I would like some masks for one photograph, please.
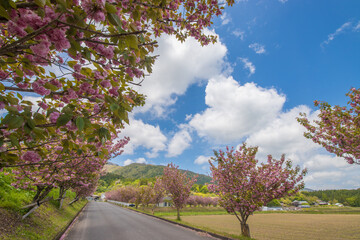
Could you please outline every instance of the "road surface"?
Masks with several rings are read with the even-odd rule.
[[[198,232],[158,219],[135,212],[104,202],[99,202],[91,201],[80,215],[77,221],[70,230],[65,239],[68,240],[119,240],[199,240],[216,239],[199,232]]]

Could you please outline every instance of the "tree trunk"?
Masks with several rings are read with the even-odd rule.
[[[38,205],[35,206],[27,213],[22,217],[22,221],[23,220],[28,216],[40,206]]]
[[[60,202],[59,209],[61,209],[63,204],[63,201],[66,195],[66,189],[61,197]]]
[[[181,209],[177,208],[177,220],[181,221],[179,220],[181,220],[180,215],[180,210]]]
[[[250,239],[250,230],[248,224],[242,222],[240,223],[241,227],[241,234],[246,237],[249,237]]]

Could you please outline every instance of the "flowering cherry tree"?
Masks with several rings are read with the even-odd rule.
[[[88,188],[93,189],[95,179],[97,180],[99,175],[108,159],[117,156],[122,153],[124,145],[128,142],[128,138],[118,140],[112,139],[98,149],[95,144],[94,148],[99,150],[96,155],[91,151],[81,151],[81,147],[77,152],[64,152],[62,145],[50,144],[46,145],[47,154],[41,158],[35,151],[26,151],[23,156],[23,164],[20,164],[13,172],[17,181],[12,184],[16,187],[36,191],[33,201],[38,202],[45,198],[48,193],[55,187],[60,188],[60,201],[64,193],[71,188],[75,190],[81,188],[87,189]],[[79,143],[80,147],[85,143]]]
[[[155,58],[152,54],[157,45],[156,38],[165,33],[175,35],[181,42],[191,35],[203,45],[216,41],[215,36],[204,35],[204,29],[210,26],[212,18],[221,14],[222,8],[217,0],[177,0],[173,1],[145,0],[130,1],[126,0],[76,0],[62,1],[40,0],[5,0],[0,2],[0,110],[7,112],[0,122],[0,167],[9,167],[23,160],[27,149],[42,155],[46,152],[44,146],[57,140],[66,152],[79,149],[78,137],[89,143],[94,142],[102,144],[110,139],[110,133],[129,123],[128,114],[135,107],[144,104],[144,97],[133,90],[132,86],[141,84],[145,75],[151,73]],[[82,147],[91,151],[96,151],[90,146],[85,143]],[[29,100],[28,96],[37,97],[36,102]],[[225,4],[232,5],[234,0],[227,0]]]
[[[359,116],[360,110],[360,89],[352,88],[347,95],[351,99],[348,103],[351,107],[332,106],[325,102],[315,101],[315,106],[319,106],[320,110],[319,119],[311,123],[304,112],[298,119],[298,122],[306,128],[307,132],[304,133],[304,136],[323,146],[328,151],[346,159],[349,164],[360,164],[360,140],[359,136],[360,126]]]
[[[152,195],[150,203],[152,204],[152,213],[154,216],[154,212],[156,207],[164,198],[165,194],[165,190],[161,180],[161,178],[157,178],[154,184],[153,189]]]
[[[254,158],[259,148],[255,147],[248,147],[244,144],[237,150],[227,148],[226,152],[220,151],[214,151],[215,156],[211,159],[217,162],[217,166],[209,160],[212,178],[214,183],[209,186],[210,190],[218,194],[220,198],[219,203],[223,207],[230,213],[234,214],[240,222],[242,235],[250,237],[250,230],[247,223],[248,217],[262,206],[275,199],[294,194],[305,185],[301,181],[306,173],[306,170],[300,171],[300,167],[292,168],[290,161],[285,161],[285,156],[283,155],[280,160],[273,159],[270,154],[266,163],[257,165],[258,161]]]
[[[177,210],[177,220],[180,220],[180,211],[186,204],[187,200],[189,197],[191,188],[196,181],[197,175],[192,178],[188,178],[186,172],[182,173],[179,171],[178,167],[172,163],[167,165],[167,166],[164,170],[163,176],[161,178],[162,183],[167,193],[171,194],[172,201],[174,205]]]

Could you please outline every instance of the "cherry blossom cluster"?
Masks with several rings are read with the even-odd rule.
[[[306,128],[307,132],[305,132],[304,136],[323,146],[328,151],[335,154],[340,157],[342,157],[350,164],[360,164],[360,141],[358,134],[360,127],[359,115],[360,111],[360,89],[352,88],[347,95],[350,99],[349,103],[349,108],[338,106],[332,106],[325,102],[314,101],[315,106],[319,106],[320,112],[317,119],[312,124],[303,112],[297,121]]]

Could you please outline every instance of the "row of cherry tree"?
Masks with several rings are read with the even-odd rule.
[[[152,210],[154,213],[154,208],[164,199],[165,195],[170,196],[172,204],[176,208],[177,212],[177,219],[180,220],[180,211],[186,204],[191,192],[191,188],[196,181],[196,175],[192,178],[188,178],[186,172],[181,173],[177,166],[171,163],[164,169],[163,175],[156,180],[154,184],[149,183],[148,185],[138,187],[128,186],[117,189],[106,193],[106,198],[109,199],[128,203],[130,202],[135,204],[136,208],[141,204],[144,206],[148,206],[150,203],[153,207]]]
[[[230,213],[234,214],[240,222],[242,235],[250,237],[250,231],[247,222],[249,217],[254,211],[259,210],[262,206],[267,205],[270,201],[295,194],[304,187],[303,177],[306,175],[306,169],[301,171],[299,166],[293,168],[290,160],[286,160],[284,154],[278,161],[269,155],[266,163],[258,164],[256,157],[258,147],[248,147],[244,144],[237,150],[227,148],[225,152],[220,150],[219,152],[215,151],[215,156],[209,162],[211,166],[212,184],[209,185],[209,189],[219,197],[214,205],[220,204],[223,207]],[[154,207],[161,201],[165,194],[170,197],[173,205],[177,211],[177,219],[180,220],[180,210],[187,205],[194,205],[199,204],[208,205],[212,203],[210,199],[200,199],[196,196],[190,196],[191,188],[196,180],[196,177],[191,179],[179,171],[178,167],[171,163],[164,170],[163,176],[157,179],[153,187],[149,185],[138,188],[132,187],[124,187],[106,194],[107,198],[119,201],[135,203],[136,207],[140,204],[146,206],[150,204]]]
[[[216,41],[216,37],[204,34],[204,30],[210,26],[213,17],[221,15],[224,6],[233,4],[233,0],[219,3],[218,0],[176,0],[172,1],[156,0],[6,0],[0,2],[0,170],[11,171],[17,176],[14,186],[36,191],[33,201],[39,204],[53,188],[59,188],[62,196],[70,187],[80,195],[89,194],[94,188],[101,170],[108,159],[120,154],[124,145],[128,142],[128,138],[119,139],[120,130],[129,122],[128,114],[136,107],[144,104],[145,97],[133,90],[133,85],[139,85],[151,71],[156,57],[152,54],[158,46],[155,40],[163,34],[175,35],[179,41],[183,41],[188,37],[193,37],[203,45]]]

